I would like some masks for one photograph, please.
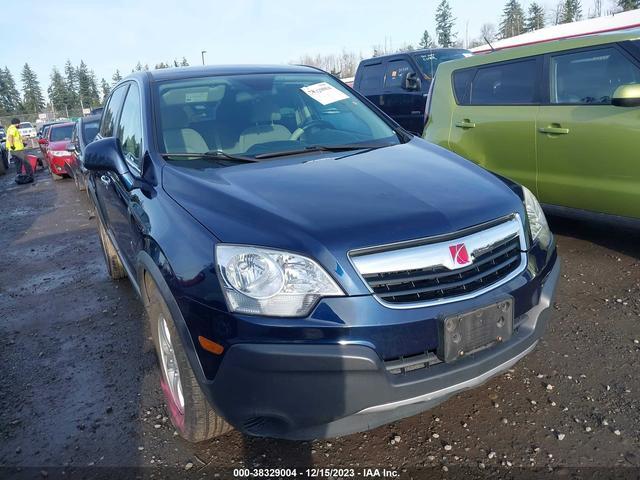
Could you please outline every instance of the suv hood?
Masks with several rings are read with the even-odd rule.
[[[70,140],[61,140],[59,141],[55,141],[49,142],[48,146],[50,150],[54,150],[58,151],[61,150],[65,150],[67,149],[69,144],[71,143]]]
[[[329,251],[337,258],[344,258],[348,250],[448,233],[498,218],[515,212],[525,215],[521,200],[503,181],[481,168],[444,149],[415,138],[408,143],[367,152],[327,153],[290,157],[222,168],[183,168],[170,163],[163,168],[163,187],[172,198],[223,242],[261,245],[314,254],[318,258]]]

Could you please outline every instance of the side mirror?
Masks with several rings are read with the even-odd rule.
[[[612,99],[612,105],[620,107],[636,107],[640,106],[640,84],[630,84],[619,86],[614,92]]]
[[[420,89],[420,83],[417,74],[414,72],[408,72],[403,75],[403,79],[402,88],[409,91],[416,91]]]
[[[66,150],[71,153],[75,153],[76,151],[76,147],[74,143],[73,142],[69,142],[67,145],[67,146]]]
[[[44,138],[40,138],[38,141],[39,144],[42,145],[46,146],[48,144],[48,140]]]
[[[122,156],[120,146],[116,137],[109,137],[91,143],[86,148],[84,156],[84,165],[87,170],[96,171],[106,171],[113,172],[120,176],[129,176],[131,175]]]

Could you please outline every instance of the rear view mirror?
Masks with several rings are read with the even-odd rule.
[[[415,91],[420,89],[420,82],[416,73],[414,72],[406,72],[403,76],[402,88],[409,91]]]
[[[636,107],[640,106],[640,84],[630,84],[619,86],[615,91],[612,98],[612,105],[620,107]]]

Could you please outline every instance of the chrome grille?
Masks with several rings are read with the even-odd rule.
[[[423,244],[405,246],[377,247],[373,253],[355,251],[350,254],[353,263],[370,289],[383,304],[397,308],[406,308],[450,302],[479,295],[508,281],[521,272],[526,265],[525,244],[522,224],[518,215],[513,215],[500,222],[487,225],[486,228],[473,229],[472,233],[461,232],[443,239],[425,239]],[[467,248],[469,263],[458,264],[450,248],[462,244]]]

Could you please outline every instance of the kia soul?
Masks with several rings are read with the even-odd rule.
[[[107,100],[97,139],[85,149],[84,164],[89,171],[89,192],[96,205],[99,233],[109,274],[114,280],[127,276],[144,303],[161,371],[161,386],[171,420],[184,439],[202,441],[235,428],[252,435],[299,439],[330,437],[369,429],[425,410],[512,367],[534,348],[547,326],[560,269],[555,244],[537,200],[529,190],[486,171],[448,151],[409,134],[358,94],[321,70],[297,66],[223,66],[138,72],[118,83]]]

